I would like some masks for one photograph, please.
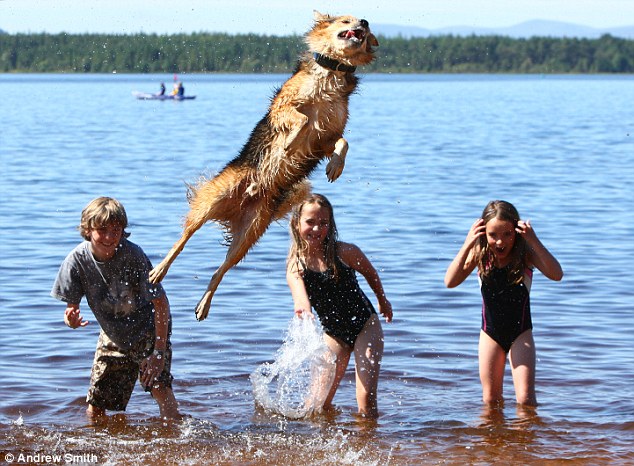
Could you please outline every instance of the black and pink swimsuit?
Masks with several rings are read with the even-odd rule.
[[[523,281],[518,284],[509,284],[508,275],[509,267],[500,268],[493,267],[488,277],[479,276],[483,301],[482,310],[482,330],[501,346],[505,352],[509,352],[514,341],[523,333],[532,328],[532,323],[530,309],[530,299],[529,295],[533,272],[530,268],[525,268]]]

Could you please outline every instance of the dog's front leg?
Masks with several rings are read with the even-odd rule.
[[[291,131],[286,138],[284,149],[285,151],[289,150],[294,142],[298,137],[302,131],[306,126],[309,120],[307,116],[297,110],[293,110],[290,118],[288,119],[293,122]]]
[[[326,167],[326,171],[327,177],[330,182],[334,182],[342,174],[345,164],[345,159],[348,149],[348,145],[347,141],[343,138],[339,138],[335,145],[334,153],[330,156],[330,160]]]

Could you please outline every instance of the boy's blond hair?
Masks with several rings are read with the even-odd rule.
[[[122,204],[114,198],[106,197],[100,197],[93,200],[84,208],[82,212],[80,224],[78,228],[83,238],[90,241],[90,231],[102,227],[112,225],[119,225],[124,229],[123,236],[127,238],[130,234],[124,231],[128,225],[127,214]]]

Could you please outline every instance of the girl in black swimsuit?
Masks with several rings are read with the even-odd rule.
[[[355,354],[356,392],[359,413],[368,417],[378,417],[377,394],[379,370],[383,352],[383,332],[375,309],[357,283],[356,271],[363,275],[378,299],[378,310],[389,323],[392,318],[392,306],[385,296],[378,273],[360,249],[355,245],[337,241],[337,233],[332,206],[324,196],[314,193],[310,198],[295,208],[290,223],[290,228],[293,240],[287,263],[287,280],[293,297],[295,313],[300,317],[312,316],[311,308],[315,310],[325,331],[325,341],[336,357],[336,370],[335,379],[323,406],[323,410],[333,410],[332,401],[346,370],[351,354]]]
[[[463,245],[446,272],[445,283],[450,289],[463,282],[477,266],[483,300],[482,319],[479,348],[480,377],[483,390],[483,401],[488,404],[500,404],[503,400],[503,378],[507,354],[511,363],[517,403],[536,407],[535,382],[536,353],[532,332],[529,296],[533,267],[539,269],[547,278],[558,281],[562,279],[564,273],[559,263],[538,239],[529,221],[522,221],[514,205],[504,201],[491,201],[485,208],[481,217],[472,226]]]

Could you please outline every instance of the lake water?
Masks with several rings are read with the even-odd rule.
[[[193,311],[215,267],[224,259],[221,231],[209,224],[191,239],[163,282],[172,306],[175,394],[188,420],[176,425],[163,425],[154,401],[137,387],[124,416],[111,416],[103,425],[91,426],[83,414],[98,325],[72,331],[63,325],[63,304],[48,296],[60,262],[81,239],[76,229],[82,208],[95,196],[110,195],[124,202],[130,221],[131,237],[157,264],[180,234],[182,217],[187,213],[186,185],[204,174],[213,174],[236,155],[286,75],[180,75],[193,102],[135,101],[131,91],[156,92],[162,79],[169,85],[173,76],[129,75],[0,75],[1,100],[0,269],[0,461],[31,454],[32,464],[57,463],[43,455],[69,454],[74,462],[106,464],[339,464],[362,465],[448,464],[634,464],[634,351],[634,290],[632,286],[634,257],[634,76],[367,75],[352,100],[346,136],[350,145],[345,171],[336,183],[327,183],[322,163],[311,177],[315,191],[328,195],[334,205],[341,240],[357,243],[376,265],[394,309],[394,323],[385,326],[385,349],[379,395],[380,418],[375,423],[357,420],[352,365],[334,401],[342,412],[331,418],[291,420],[255,409],[249,375],[261,364],[273,359],[294,312],[283,265],[289,242],[286,222],[274,223],[245,260],[227,274],[216,293],[208,320],[196,322]],[[540,405],[534,413],[516,409],[510,372],[505,377],[505,408],[489,412],[482,407],[477,358],[481,300],[474,275],[455,290],[443,287],[444,271],[487,201],[497,198],[513,202],[565,269],[563,282],[551,282],[536,272],[532,292],[534,332],[538,359],[537,392]]]

